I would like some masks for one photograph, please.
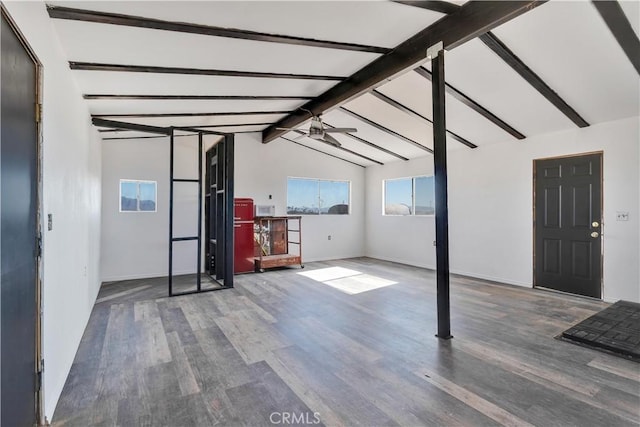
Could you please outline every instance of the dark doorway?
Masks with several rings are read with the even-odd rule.
[[[534,163],[534,286],[548,288],[564,292],[596,298],[601,298],[602,261],[601,248],[602,178],[602,153],[537,160]]]
[[[2,7],[1,29],[1,129],[0,134],[1,178],[1,345],[1,424],[5,426],[32,426],[38,423],[38,391],[37,370],[39,331],[38,306],[39,302],[38,281],[39,236],[38,227],[39,196],[38,191],[38,141],[39,129],[38,84],[39,64]]]

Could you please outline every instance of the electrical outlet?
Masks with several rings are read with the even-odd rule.
[[[616,211],[616,220],[619,221],[628,221],[629,219],[629,212]]]
[[[52,215],[50,212],[48,215],[48,231],[51,231],[53,227],[52,220]]]

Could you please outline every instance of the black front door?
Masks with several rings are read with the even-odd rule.
[[[37,302],[36,298],[37,274],[37,213],[38,209],[37,180],[37,137],[36,108],[37,66],[14,31],[2,9],[1,29],[1,129],[0,133],[1,179],[1,359],[1,426],[32,426],[36,424],[36,348]]]
[[[534,252],[535,262],[534,285],[585,296],[601,298],[601,277],[602,273],[601,246],[602,154],[591,154],[571,157],[535,160],[535,216],[534,220],[535,234]]]

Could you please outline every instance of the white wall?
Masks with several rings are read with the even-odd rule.
[[[603,151],[604,210],[603,223],[604,269],[604,300],[611,301],[621,299],[640,301],[640,275],[637,267],[640,259],[640,233],[639,164],[640,119],[636,117],[587,127],[532,137],[523,141],[499,143],[472,150],[456,150],[449,153],[449,221],[451,270],[457,273],[524,286],[531,286],[533,271],[532,211],[533,159],[597,151]],[[386,217],[381,214],[382,179],[433,173],[431,156],[404,163],[400,162],[367,168],[366,252],[368,256],[431,268],[435,268],[434,217]],[[630,212],[628,223],[615,221],[617,210]]]
[[[96,131],[92,128],[88,110],[74,81],[43,2],[4,2],[6,7],[43,65],[43,211],[45,219],[44,237],[43,306],[43,356],[45,360],[44,384],[44,398],[45,414],[50,420],[72,363],[93,306],[100,284],[99,259],[100,255],[101,169],[100,142]],[[46,232],[46,216],[53,213],[53,229]]]
[[[119,140],[105,141],[102,148],[103,158],[102,281],[166,276],[168,265],[169,138],[156,139]],[[250,197],[260,204],[275,204],[277,215],[286,214],[286,176],[343,179],[352,181],[352,215],[341,216],[303,217],[303,261],[359,256],[364,254],[363,236],[364,232],[363,212],[364,200],[364,169],[286,142],[275,141],[267,145],[261,143],[260,134],[237,134],[235,141],[235,197]],[[158,181],[158,211],[154,213],[119,213],[119,182],[120,178]],[[177,184],[175,191],[174,236],[196,235],[197,187],[193,184]],[[176,155],[175,178],[196,178],[197,152],[195,138],[176,139]],[[185,242],[174,246],[174,274],[196,272],[194,244]],[[326,238],[332,236],[331,242]]]
[[[344,180],[351,181],[351,215],[338,215],[302,216],[303,262],[362,256],[364,252],[364,185],[365,173],[363,168],[348,163],[316,152],[284,140],[279,139],[268,144],[262,144],[260,133],[238,134],[235,140],[235,196],[253,198],[256,204],[276,205],[276,215],[285,215],[287,199],[287,176],[295,177]],[[273,197],[270,201],[268,195]]]

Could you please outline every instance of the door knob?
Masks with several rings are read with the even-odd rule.
[[[599,233],[594,231],[594,232],[591,233],[591,237],[593,238],[597,238],[599,235]]]
[[[595,222],[591,222],[593,223],[591,224],[593,228],[596,228],[600,226],[598,225],[600,225],[598,221],[593,221]]]

